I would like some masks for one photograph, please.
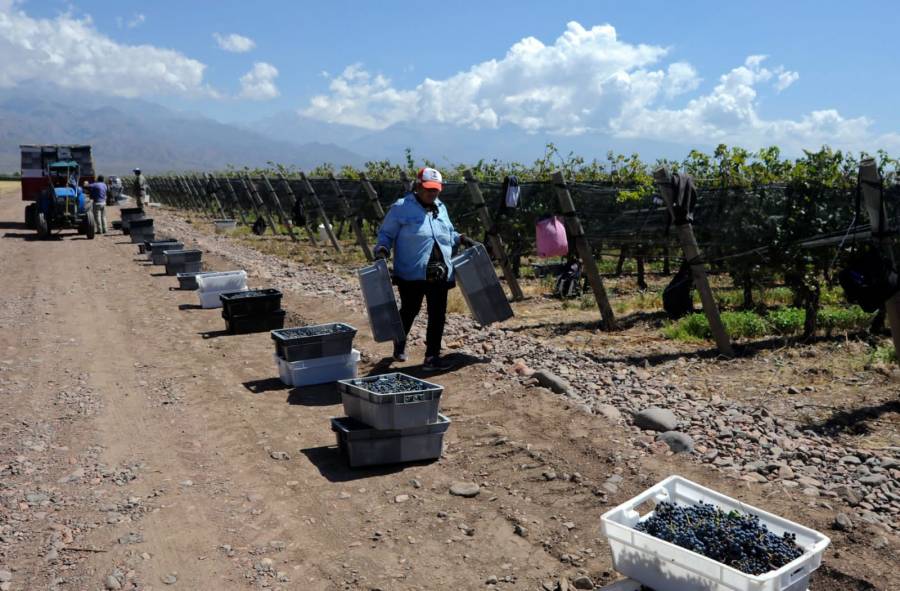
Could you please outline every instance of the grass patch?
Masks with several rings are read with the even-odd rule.
[[[893,346],[882,345],[875,348],[870,355],[869,359],[870,363],[881,363],[885,364],[896,363],[898,362],[896,352]]]
[[[735,339],[760,337],[770,335],[792,336],[802,333],[806,318],[805,310],[791,307],[786,307],[770,311],[764,316],[752,311],[725,311],[721,313],[722,321],[730,337]],[[867,313],[857,306],[845,307],[826,306],[819,310],[818,319],[818,328],[828,334],[839,332],[855,332],[867,329],[872,320],[873,314]],[[662,332],[665,337],[674,340],[689,341],[710,340],[712,336],[706,316],[702,313],[694,313],[663,327]]]

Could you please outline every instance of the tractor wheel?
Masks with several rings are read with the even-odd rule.
[[[96,225],[94,216],[92,211],[88,211],[86,214],[85,225],[85,232],[86,238],[90,240],[94,239],[96,231]]]
[[[50,232],[46,216],[42,211],[38,211],[36,215],[36,228],[39,239],[45,239],[49,238]]]
[[[25,207],[25,224],[27,229],[35,229],[36,224],[35,219],[35,213],[36,207],[33,203]]]

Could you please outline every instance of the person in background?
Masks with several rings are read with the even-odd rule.
[[[453,368],[452,364],[440,357],[441,343],[446,319],[448,292],[454,285],[454,271],[451,261],[452,248],[458,244],[471,245],[472,241],[455,231],[445,206],[438,197],[442,189],[442,175],[434,168],[423,168],[418,172],[413,190],[394,203],[386,215],[380,228],[374,253],[377,258],[388,259],[392,248],[394,253],[394,277],[401,299],[401,316],[406,336],[422,306],[423,298],[427,303],[426,350],[423,371],[444,371]],[[406,361],[406,339],[394,345],[394,360]]]
[[[133,172],[135,176],[133,183],[133,196],[137,204],[138,208],[143,209],[145,204],[149,202],[149,187],[145,177],[141,174],[141,170],[139,168],[135,168]]]
[[[96,181],[88,186],[89,193],[93,203],[93,211],[98,233],[103,234],[107,234],[106,207],[108,189],[103,175],[99,175]]]

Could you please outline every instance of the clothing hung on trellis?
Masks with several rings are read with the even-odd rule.
[[[840,271],[838,275],[839,282],[843,289],[848,303],[857,304],[866,312],[874,312],[884,306],[886,300],[898,291],[898,284],[897,274],[891,266],[876,249],[869,245],[855,254],[848,262],[847,267]]]
[[[681,225],[693,221],[693,212],[697,203],[698,195],[691,176],[686,174],[677,173],[673,173],[672,178],[672,183],[674,186],[674,200],[672,205],[674,221],[676,225]]]
[[[537,221],[536,225],[536,250],[539,257],[546,258],[566,255],[569,251],[569,247],[567,239],[565,226],[562,220],[559,216],[554,216]]]
[[[685,260],[678,271],[664,290],[662,297],[664,310],[671,319],[675,320],[693,312],[693,302],[692,298],[693,278],[690,265]]]
[[[520,196],[520,188],[518,180],[516,176],[511,175],[506,177],[504,185],[505,187],[505,207],[509,209],[513,209],[518,207]]]
[[[252,232],[256,235],[260,236],[264,234],[267,227],[265,220],[260,215],[256,220],[252,226]]]

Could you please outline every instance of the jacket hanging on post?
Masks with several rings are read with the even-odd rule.
[[[675,225],[682,225],[693,221],[693,211],[697,202],[697,193],[691,176],[686,174],[677,173],[673,173],[672,178],[672,183],[674,186],[673,212]]]
[[[693,311],[692,288],[693,290],[693,279],[690,266],[687,261],[683,261],[681,267],[664,290],[662,298],[663,300],[663,307],[668,316],[674,320],[682,317]]]
[[[504,204],[506,208],[513,209],[518,207],[520,195],[520,189],[518,180],[516,176],[512,175],[506,177],[504,185],[505,190],[504,193]]]
[[[255,221],[251,228],[253,233],[260,236],[264,234],[267,227],[265,220],[260,216]]]
[[[568,255],[569,247],[564,223],[559,216],[554,216],[537,221],[536,225],[536,250],[539,257],[545,258]]]

